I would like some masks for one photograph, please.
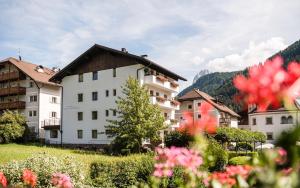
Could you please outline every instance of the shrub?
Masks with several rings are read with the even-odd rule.
[[[230,160],[232,158],[240,156],[248,156],[252,158],[257,157],[258,157],[259,153],[258,155],[258,152],[239,152],[229,151],[228,154],[228,159]]]
[[[6,111],[0,117],[0,143],[9,143],[16,140],[17,139],[22,137],[24,133],[26,124],[25,117],[16,112]]]
[[[249,164],[250,160],[251,162],[251,157],[247,156],[237,156],[239,157],[234,157],[229,160],[228,164],[231,165],[242,165]]]
[[[228,153],[218,142],[213,139],[209,139],[209,141],[207,149],[205,153],[205,161],[204,166],[208,168],[211,171],[219,171],[224,169],[228,162]]]
[[[238,142],[236,145],[236,149],[239,150],[245,150],[252,151],[253,150],[253,146],[249,143],[245,142]]]
[[[51,156],[44,154],[39,154],[23,161],[13,161],[6,164],[0,166],[0,171],[4,173],[11,185],[12,184],[16,184],[22,181],[22,173],[24,169],[29,169],[35,173],[38,177],[37,185],[35,186],[38,188],[47,187],[51,187],[51,180],[52,174],[57,173],[63,173],[69,175],[75,187],[82,187],[84,184],[84,177],[82,173],[82,168],[80,164],[75,162],[74,158],[68,157],[63,157],[59,158]]]
[[[192,137],[188,134],[185,132],[173,131],[166,135],[165,140],[166,147],[176,146],[177,147],[188,147],[189,143],[190,142],[192,141]]]
[[[153,165],[154,163],[153,156],[147,155],[131,155],[131,156],[116,158],[118,159],[96,161],[91,164],[90,168],[90,172],[91,182],[93,186],[98,187],[128,187],[137,183],[138,182],[147,182],[153,170]]]

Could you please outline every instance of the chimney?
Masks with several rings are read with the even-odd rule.
[[[127,53],[129,52],[125,49],[127,48],[121,48],[121,51]]]
[[[19,54],[18,58],[19,56],[19,61],[22,61],[22,58]]]
[[[140,56],[143,58],[147,58],[149,56],[146,54]]]

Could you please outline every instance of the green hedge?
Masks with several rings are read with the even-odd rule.
[[[265,142],[266,140],[266,135],[260,132],[253,132],[248,130],[244,130],[235,128],[225,127],[221,127],[217,129],[217,133],[214,138],[219,141],[224,143],[225,142]]]
[[[237,156],[239,157],[234,157],[229,160],[228,164],[231,165],[242,165],[249,164],[251,160],[251,157],[247,156]]]
[[[229,151],[228,154],[228,159],[230,160],[232,158],[240,156],[248,156],[254,158],[252,157],[257,157],[259,155],[258,152],[241,152]]]
[[[177,147],[188,147],[190,142],[193,140],[192,136],[185,132],[173,131],[166,135],[165,140],[166,147],[176,146]]]
[[[90,169],[90,176],[92,185],[96,187],[108,187],[112,188],[116,187],[120,188],[124,187],[128,187],[137,183],[138,182],[142,183],[143,182],[147,182],[153,170],[154,163],[153,156],[147,155],[130,155],[132,156],[121,157],[116,159],[110,160],[106,160],[96,161],[91,164]]]
[[[204,166],[206,169],[207,167],[209,171],[218,171],[223,170],[226,166],[228,162],[228,153],[218,142],[213,139],[209,139],[208,146],[205,152],[204,151],[205,156]]]

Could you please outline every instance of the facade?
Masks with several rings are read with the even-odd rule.
[[[222,126],[238,128],[238,119],[240,116],[232,110],[206,93],[202,92],[197,89],[193,89],[184,95],[178,98],[178,101],[181,103],[180,108],[181,109],[176,112],[176,119],[179,121],[183,121],[185,120],[183,114],[183,112],[188,112],[192,113],[195,120],[200,119],[201,115],[199,111],[199,107],[201,106],[201,103],[205,101],[211,104],[214,108],[214,114],[215,112],[217,118],[218,126]]]
[[[255,110],[255,109],[249,112],[249,124],[251,131],[258,131],[263,133],[266,134],[268,143],[274,143],[274,141],[282,132],[290,129],[294,127],[299,123],[300,117],[299,110],[298,106],[293,110],[287,110],[284,108],[272,109],[271,111],[270,109],[264,112],[259,112]]]
[[[58,126],[60,123],[60,101],[61,89],[60,85],[48,81],[56,72],[56,70],[49,69],[42,66],[33,64],[13,58],[10,58],[0,61],[0,114],[7,110],[17,111],[26,117],[27,124],[34,136],[41,139],[45,139],[46,135],[45,134],[44,127],[51,125],[55,122]],[[55,136],[54,132],[51,136]]]
[[[186,80],[174,73],[145,58],[145,56],[138,56],[128,53],[124,48],[120,51],[102,46],[96,44],[55,75],[51,80],[62,85],[63,89],[62,115],[63,115],[61,128],[62,134],[62,144],[67,145],[102,145],[109,144],[112,139],[107,136],[105,128],[108,119],[115,119],[119,115],[113,110],[116,106],[115,102],[118,97],[122,97],[121,88],[130,76],[137,78],[140,82],[148,87],[150,95],[150,101],[154,104],[158,104],[166,120],[165,122],[171,130],[179,125],[175,120],[175,110],[179,109],[179,103],[173,99],[179,90],[178,80]],[[55,140],[51,140],[50,143],[55,143]]]

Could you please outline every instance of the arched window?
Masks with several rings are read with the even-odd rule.
[[[281,119],[281,124],[287,124],[288,120],[285,116],[282,116]]]
[[[288,124],[293,124],[293,117],[292,116],[288,116],[287,121]]]

